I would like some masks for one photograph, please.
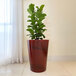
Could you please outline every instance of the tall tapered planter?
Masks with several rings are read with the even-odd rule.
[[[49,40],[28,40],[28,47],[29,55],[30,65],[30,69],[34,72],[42,72],[46,70],[47,60],[48,46],[48,44]]]

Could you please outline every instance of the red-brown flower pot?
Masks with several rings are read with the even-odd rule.
[[[28,40],[28,44],[29,56],[30,63],[30,67],[33,72],[42,72],[46,70],[47,57],[48,49],[48,44],[49,40]]]

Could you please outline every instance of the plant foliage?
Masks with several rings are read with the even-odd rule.
[[[45,24],[42,22],[45,18],[46,14],[44,13],[43,12],[44,5],[39,6],[41,7],[36,6],[36,8],[34,4],[30,4],[28,9],[27,10],[29,14],[28,18],[30,19],[26,21],[31,23],[30,24],[30,25],[27,26],[27,31],[29,31],[29,34],[26,36],[28,36],[32,39],[38,40],[41,39],[45,38],[45,35],[43,33],[47,30],[43,27],[45,27]]]

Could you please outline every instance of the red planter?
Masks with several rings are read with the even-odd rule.
[[[46,70],[47,57],[48,49],[48,44],[49,40],[28,40],[28,44],[29,54],[30,63],[30,67],[33,72],[42,72]]]

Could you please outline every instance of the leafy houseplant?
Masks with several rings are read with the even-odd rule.
[[[45,18],[46,14],[44,13],[43,12],[44,5],[41,5],[40,7],[36,6],[36,9],[34,4],[30,4],[28,9],[27,10],[29,14],[28,18],[29,18],[28,22],[30,22],[30,25],[27,26],[27,31],[29,31],[29,32],[28,36],[32,39],[30,40],[28,40],[28,48],[29,52],[30,66],[32,71],[35,72],[42,72],[46,70],[46,63],[47,59],[48,45],[49,40],[43,40],[43,38],[45,38],[44,32],[46,31],[45,26],[43,22],[43,21]]]
[[[40,9],[37,5],[35,10],[34,6],[36,6],[34,4],[30,4],[28,9],[27,10],[30,15],[27,17],[29,18],[28,22],[30,22],[30,26],[29,24],[28,27],[27,32],[28,30],[30,34],[27,35],[31,37],[31,39],[39,40],[39,39],[43,40],[41,39],[45,38],[45,37],[44,33],[43,35],[44,31],[46,31],[45,27],[44,29],[45,26],[43,22],[42,22],[45,18],[46,14],[44,13],[43,12],[44,5],[42,5],[41,4]]]

